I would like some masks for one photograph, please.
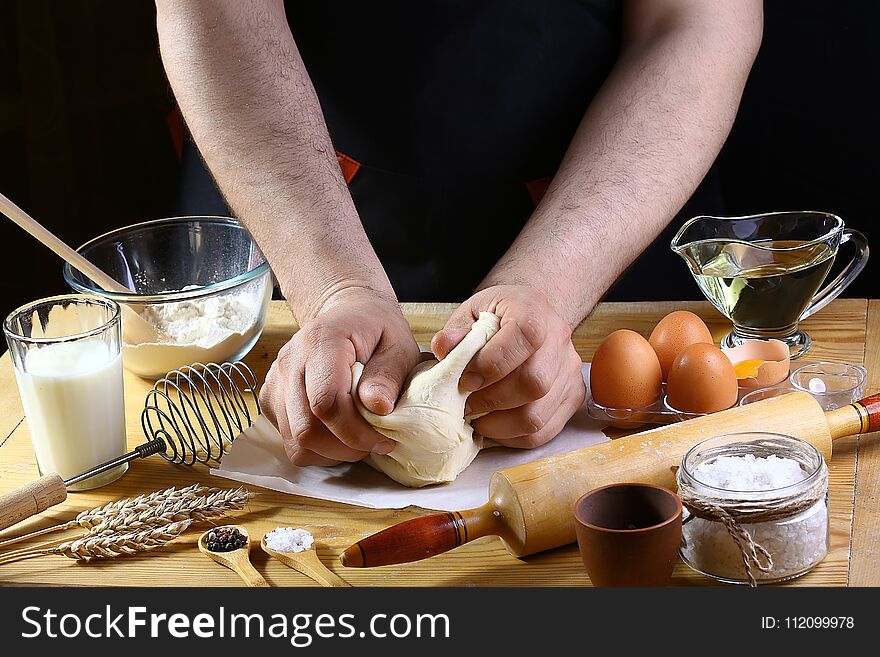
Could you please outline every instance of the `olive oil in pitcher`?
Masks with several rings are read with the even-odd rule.
[[[814,243],[795,240],[772,240],[748,243],[711,240],[706,240],[687,246],[688,255],[698,267],[699,273],[694,272],[695,279],[701,290],[717,309],[739,326],[762,330],[783,330],[797,323],[825,278],[833,263],[836,250],[824,242]]]
[[[799,322],[822,308],[839,295],[865,266],[869,253],[867,239],[857,231],[845,227],[842,218],[826,212],[812,211],[791,211],[728,217],[698,216],[684,223],[670,243],[671,249],[685,260],[699,287],[708,300],[733,323],[733,328],[722,340],[722,346],[735,347],[753,339],[777,339],[788,345],[792,359],[803,356],[811,346],[810,336],[799,327]],[[839,245],[851,243],[853,255],[830,281],[824,281],[834,262]]]

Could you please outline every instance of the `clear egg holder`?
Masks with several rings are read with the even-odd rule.
[[[789,374],[788,378],[772,386],[758,387],[740,387],[736,407],[757,401],[798,391],[806,392],[816,398],[824,410],[832,410],[851,403],[863,397],[867,378],[867,370],[859,365],[822,361],[801,364]],[[660,398],[650,406],[632,409],[607,407],[599,404],[589,395],[585,403],[590,416],[616,428],[633,428],[646,424],[667,424],[699,417],[707,414],[678,410],[667,402],[666,383],[662,383]]]

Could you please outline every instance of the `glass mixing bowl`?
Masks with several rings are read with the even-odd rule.
[[[81,246],[78,251],[114,279],[135,292],[128,294],[105,291],[85,275],[65,264],[63,274],[66,281],[77,292],[96,295],[117,301],[123,309],[123,364],[127,370],[146,378],[159,378],[174,369],[197,362],[221,362],[239,360],[253,347],[262,332],[272,294],[272,277],[268,263],[245,228],[234,219],[222,217],[181,217],[149,221],[117,229],[95,238]]]

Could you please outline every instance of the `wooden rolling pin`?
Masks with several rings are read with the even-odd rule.
[[[579,497],[590,490],[610,483],[627,482],[651,483],[674,489],[676,469],[687,451],[701,440],[729,433],[752,431],[774,432],[795,436],[811,443],[830,461],[833,439],[880,430],[880,394],[830,412],[824,412],[818,402],[808,393],[796,392],[725,411],[627,436],[622,438],[499,471],[493,475],[489,485],[489,501],[481,507],[457,512],[448,512],[405,521],[366,538],[347,548],[341,556],[342,564],[349,567],[368,567],[416,561],[442,553],[481,537],[497,535],[512,555],[525,556],[576,541],[573,507]]]

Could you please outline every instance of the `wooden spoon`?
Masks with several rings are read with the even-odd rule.
[[[261,542],[261,547],[266,553],[325,587],[350,587],[351,585],[326,567],[320,560],[315,547],[298,552],[284,552],[275,550],[269,547],[264,536]]]
[[[125,294],[135,294],[135,292],[117,282],[43,226],[0,192],[0,211],[15,223],[73,267],[96,283],[106,291]],[[135,310],[125,304],[120,304],[123,317],[123,328],[128,344],[138,344],[156,341],[156,332],[154,327],[140,316]]]
[[[270,586],[259,572],[252,565],[249,558],[250,546],[251,546],[249,534],[244,527],[237,525],[226,525],[237,530],[243,534],[246,540],[245,546],[228,552],[215,552],[208,549],[206,543],[207,537],[212,531],[216,531],[220,527],[215,527],[204,532],[199,538],[198,545],[200,551],[214,561],[236,572],[249,587],[266,587]]]

